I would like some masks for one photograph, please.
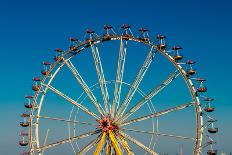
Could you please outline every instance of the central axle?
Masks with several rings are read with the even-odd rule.
[[[102,118],[96,121],[100,124],[96,127],[102,130],[102,132],[108,132],[110,130],[117,131],[119,128],[117,124],[115,123],[114,119],[111,119],[110,116],[106,115],[108,116],[102,116]]]

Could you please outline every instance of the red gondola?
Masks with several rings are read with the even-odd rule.
[[[95,32],[91,29],[87,29],[86,32],[87,33],[89,34],[93,34]]]
[[[45,69],[41,71],[42,74],[46,76],[47,74],[48,76],[48,71],[50,68],[51,63],[49,62],[43,62],[44,68]]]
[[[207,150],[207,154],[210,155],[216,155],[217,154],[217,150]]]
[[[48,68],[50,68],[51,63],[49,62],[43,62],[44,68],[45,69],[41,71],[42,74],[46,76],[47,74],[48,76]]]
[[[158,36],[155,38],[160,39],[165,39],[167,37],[163,35],[158,34],[160,35],[156,35]]]
[[[204,92],[208,91],[207,90],[207,88],[205,87],[200,87],[196,89],[198,90],[197,91],[201,93]]]
[[[22,146],[27,146],[28,145],[28,141],[19,141],[19,145]]]
[[[216,109],[213,107],[206,107],[203,109],[207,112],[212,112]]]
[[[112,37],[113,36],[117,33],[113,32],[115,31],[111,29],[114,28],[110,25],[104,25],[104,31],[102,40],[103,42],[111,39]]]
[[[27,99],[28,99],[28,103],[26,103],[24,104],[25,108],[28,108],[29,109],[33,107],[33,104],[29,103],[31,102],[29,101],[35,97],[29,95],[24,97]]]
[[[178,51],[176,50],[181,50],[183,48],[179,46],[174,46],[173,45],[172,50]]]
[[[56,48],[55,51],[59,53],[63,52],[63,50],[59,48]]]
[[[208,128],[208,132],[211,133],[217,133],[218,132],[218,128]]]
[[[108,30],[114,28],[110,25],[104,25],[104,29]]]
[[[140,32],[144,33],[145,32],[150,31],[148,29],[144,28],[140,28],[139,31]]]
[[[20,125],[23,127],[28,127],[29,126],[29,122],[20,122]]]
[[[141,35],[139,37],[140,40],[144,42],[148,42],[149,41],[149,37],[147,31],[149,30],[145,28],[141,28],[140,27],[139,32],[141,32]]]
[[[120,27],[123,29],[129,29],[131,26],[127,24],[124,24]]]

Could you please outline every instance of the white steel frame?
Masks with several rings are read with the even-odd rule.
[[[72,123],[87,124],[93,126],[97,125],[89,122],[85,122],[66,120],[62,118],[55,118],[47,116],[41,116],[40,114],[45,96],[45,95],[48,90],[60,96],[71,104],[97,120],[101,119],[101,115],[110,115],[119,121],[119,126],[123,128],[119,132],[120,135],[142,149],[147,153],[157,155],[158,153],[154,150],[143,144],[134,138],[125,133],[124,131],[138,132],[146,134],[166,136],[175,138],[179,138],[194,141],[193,154],[196,155],[200,155],[201,153],[204,129],[202,126],[204,126],[202,113],[202,109],[198,95],[196,95],[196,90],[190,78],[186,76],[185,70],[181,65],[175,61],[168,51],[158,49],[157,46],[149,42],[142,41],[131,36],[125,41],[121,35],[114,35],[107,41],[119,40],[120,44],[118,58],[117,72],[114,84],[114,94],[111,105],[110,107],[110,101],[107,86],[107,82],[105,79],[98,46],[104,39],[103,37],[91,38],[91,42],[87,40],[76,45],[77,49],[76,51],[69,50],[64,53],[62,57],[52,65],[48,72],[49,74],[44,77],[41,82],[41,86],[39,91],[37,91],[34,97],[34,106],[31,111],[30,118],[30,132],[29,130],[30,148],[31,154],[37,154],[42,155],[43,150],[66,143],[69,143],[75,140],[85,138],[100,133],[99,130],[89,132],[56,142],[42,146],[39,139],[39,121],[41,118],[46,119],[62,121]],[[129,124],[138,122],[160,116],[172,112],[184,109],[190,107],[194,107],[196,120],[195,124],[196,130],[196,137],[188,137],[177,135],[167,134],[153,131],[151,132],[125,128]],[[183,78],[189,90],[192,100],[185,104],[176,106],[172,108],[163,110],[158,112],[155,112],[145,116],[130,120],[127,119],[160,92],[180,75]],[[139,86],[145,75],[157,52],[161,54],[173,64],[176,69],[176,71],[169,76],[159,85],[153,89],[150,93],[144,95],[144,97],[130,109],[126,110],[135,93],[139,90]],[[131,84],[128,92],[122,103],[120,105],[120,97],[123,81],[124,68],[126,60],[126,55],[128,43],[129,41],[140,42],[150,47],[150,49],[144,62],[137,74],[132,84]],[[99,113],[94,113],[83,105],[52,86],[51,84],[56,75],[65,64],[67,66],[75,78],[77,82],[82,88],[85,94],[96,108]],[[98,102],[92,91],[78,71],[72,63],[71,58],[75,56],[80,52],[81,52],[90,47],[92,53],[97,75],[104,104],[104,109]],[[88,151],[100,141],[102,135],[98,135],[97,138],[92,141],[79,151],[77,154],[82,154]],[[130,149],[123,145],[122,146],[123,140],[118,140],[120,147],[128,151]]]

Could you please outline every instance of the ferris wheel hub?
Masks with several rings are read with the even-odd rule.
[[[108,132],[110,130],[117,131],[119,128],[117,124],[114,119],[111,119],[109,115],[105,115],[107,116],[102,116],[102,118],[96,121],[99,123],[99,124],[97,128],[101,129],[103,133],[104,132]]]

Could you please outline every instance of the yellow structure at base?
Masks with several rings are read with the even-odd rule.
[[[106,136],[106,132],[103,132],[102,135],[102,137],[98,144],[94,153],[94,155],[99,155],[102,148],[102,146],[104,142]]]
[[[133,155],[133,154],[127,142],[123,136],[121,134],[120,137],[122,144],[128,155]]]
[[[109,130],[109,136],[112,142],[112,144],[114,148],[117,155],[122,155],[122,153],[120,149],[117,141],[114,135],[115,134],[110,131],[112,130]]]
[[[112,149],[111,150],[112,146],[111,144],[109,145],[108,146],[106,151],[106,155],[111,155]]]

